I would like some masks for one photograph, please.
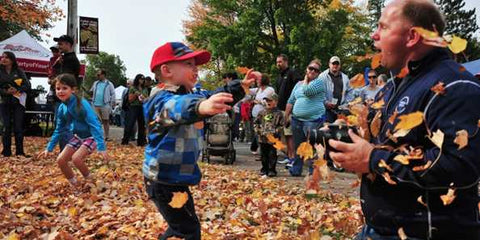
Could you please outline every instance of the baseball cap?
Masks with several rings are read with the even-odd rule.
[[[340,63],[341,63],[340,58],[337,56],[332,56],[329,61],[329,63],[332,63],[338,61]]]
[[[194,51],[187,46],[180,42],[167,42],[167,43],[157,48],[153,54],[151,61],[150,68],[152,72],[158,66],[168,62],[186,60],[191,58],[195,58],[196,65],[201,65],[206,63],[210,61],[211,55],[208,51],[202,50],[198,51]]]
[[[67,35],[60,35],[62,36],[52,39],[56,42],[67,42],[73,45],[74,41],[73,38]]]
[[[278,101],[278,95],[275,93],[273,93],[268,96],[264,97],[264,100],[273,100]]]
[[[59,50],[58,45],[59,44],[54,44],[56,45],[51,46],[49,49],[53,51],[55,50],[58,51]]]

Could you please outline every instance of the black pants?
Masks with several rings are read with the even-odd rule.
[[[146,190],[149,197],[154,203],[165,220],[168,224],[168,228],[165,233],[161,234],[158,239],[163,240],[172,237],[182,238],[188,240],[201,240],[201,230],[200,223],[195,211],[193,199],[189,190],[188,186],[175,186],[156,183],[149,180],[145,180]],[[173,192],[186,192],[188,195],[188,200],[182,208],[172,208],[169,204],[173,196]]]
[[[260,143],[260,151],[262,166],[261,172],[266,173],[272,173],[276,174],[277,150],[271,144],[267,143]]]
[[[128,144],[129,141],[134,133],[133,131],[135,123],[137,122],[138,124],[138,132],[137,145],[140,146],[144,146],[146,143],[146,138],[145,133],[146,135],[145,122],[143,113],[143,109],[142,105],[138,106],[134,105],[136,106],[130,106],[128,111],[126,125],[124,129],[124,135],[122,140],[122,144]]]
[[[12,124],[15,137],[16,155],[25,155],[23,146],[24,134],[25,108],[20,103],[16,102],[9,102],[8,104],[6,103],[0,104],[0,113],[3,121],[4,129],[2,136],[3,146],[2,155],[7,156],[12,156],[11,147],[12,141],[11,143]]]

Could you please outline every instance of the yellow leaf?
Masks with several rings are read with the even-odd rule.
[[[393,170],[382,158],[378,164],[379,167],[384,168],[391,172],[393,172]]]
[[[365,82],[364,75],[362,73],[358,73],[358,74],[351,78],[349,83],[352,88],[359,88],[365,86]]]
[[[448,48],[455,54],[457,54],[465,50],[467,46],[467,42],[465,39],[458,37],[454,35],[452,41],[448,44]]]
[[[281,238],[283,234],[282,234],[284,226],[284,222],[282,222],[279,228],[278,232],[276,236],[276,239],[280,239]]]
[[[73,217],[77,215],[78,214],[78,210],[74,207],[70,207],[68,210],[68,214],[71,216],[69,217]]]
[[[7,236],[6,240],[19,240],[21,239],[19,235],[13,232],[11,233],[10,233],[8,237]]]
[[[447,193],[448,194],[442,195],[440,197],[442,201],[445,206],[451,204],[455,198],[456,197],[455,192],[455,190],[451,188],[450,187]]]
[[[281,140],[280,140],[276,138],[271,134],[268,134],[267,136],[267,140],[271,143],[273,144],[274,148],[278,150],[282,150],[286,148],[286,147]]]
[[[372,58],[371,67],[373,69],[379,68],[378,67],[380,66],[382,58],[382,54],[380,53],[375,54]]]
[[[358,126],[359,124],[358,117],[354,115],[350,115],[348,116],[347,117],[347,121],[349,125],[351,125]]]
[[[433,135],[430,139],[437,147],[442,148],[443,143],[444,139],[444,134],[439,128],[437,131],[433,133]]]
[[[377,137],[380,131],[381,125],[381,111],[377,111],[377,112],[375,116],[370,125],[370,127],[371,133],[373,137]]]
[[[422,196],[420,196],[417,198],[417,202],[421,204],[426,207],[427,207],[427,204],[423,202]]]
[[[397,131],[392,135],[395,138],[403,137],[407,135],[411,130],[412,129],[406,129],[408,130],[402,129]]]
[[[416,171],[423,171],[427,169],[432,165],[432,161],[427,161],[427,163],[426,164],[421,166],[417,166],[413,167],[413,169],[411,170]]]
[[[13,81],[15,82],[17,86],[21,86],[23,80],[20,78],[16,79]]]
[[[407,240],[408,238],[403,229],[404,228],[399,228],[398,231],[398,235],[401,240]]]
[[[396,125],[394,130],[396,131],[401,129],[406,130],[412,129],[417,126],[421,124],[423,121],[423,113],[419,111],[405,115],[402,115],[398,117],[400,121]]]
[[[427,30],[421,27],[413,27],[414,30],[420,34],[423,38],[430,39],[439,37],[439,36],[438,32],[434,32],[429,30]]]
[[[377,109],[379,109],[383,108],[385,103],[383,99],[379,100],[381,101],[376,102],[371,105],[371,108],[379,110]]]
[[[305,161],[309,159],[313,158],[313,148],[311,144],[307,141],[302,143],[301,143],[297,149],[297,154]]]
[[[173,208],[180,208],[184,206],[184,205],[188,200],[188,194],[185,192],[173,192],[173,196],[171,202],[170,200],[169,205]]]
[[[458,150],[462,149],[463,148],[468,145],[468,135],[469,135],[467,131],[465,130],[461,130],[456,132],[456,138],[454,139],[454,143],[458,145]]]
[[[388,120],[389,123],[392,124],[394,123],[394,121],[396,118],[398,114],[397,110],[395,110],[393,114],[393,115],[390,116]]]
[[[410,158],[409,160],[408,156],[403,155],[399,154],[400,155],[395,156],[393,160],[399,162],[404,165],[409,165]]]
[[[326,159],[325,158],[325,147],[324,149],[323,145],[319,144],[315,144],[314,147],[316,151],[317,155],[319,159],[320,160]],[[315,161],[316,162],[319,160]],[[325,162],[326,164],[326,161]]]

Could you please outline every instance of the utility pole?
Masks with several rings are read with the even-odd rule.
[[[78,3],[77,5],[77,0],[68,0],[68,4],[67,27],[67,35],[71,36],[74,40],[73,50],[76,52],[76,48],[78,40],[78,16],[77,9]]]

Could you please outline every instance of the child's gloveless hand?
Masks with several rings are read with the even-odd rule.
[[[201,115],[214,115],[219,113],[223,113],[226,111],[231,109],[231,106],[228,105],[228,103],[233,102],[233,98],[231,94],[227,93],[218,93],[213,95],[209,98],[208,99],[201,102],[198,108],[198,113]]]
[[[45,150],[41,152],[37,155],[37,159],[41,159],[46,157],[51,154],[50,153],[50,152],[47,151],[49,150]]]

